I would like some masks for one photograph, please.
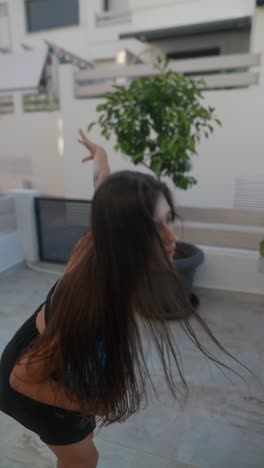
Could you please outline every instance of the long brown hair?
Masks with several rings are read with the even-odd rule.
[[[175,338],[170,325],[164,318],[164,305],[175,318],[181,318],[180,325],[197,348],[217,365],[228,367],[212,355],[199,341],[190,320],[185,316],[190,309],[195,320],[222,352],[231,357],[214,336],[202,318],[192,307],[183,290],[180,279],[173,269],[166,255],[154,218],[155,207],[160,194],[164,195],[171,209],[172,217],[177,217],[171,194],[167,186],[151,176],[132,171],[122,171],[109,176],[96,192],[92,201],[91,218],[91,232],[84,235],[74,250],[67,268],[53,294],[49,320],[45,330],[31,345],[32,356],[40,355],[40,350],[49,349],[46,354],[46,365],[42,370],[42,378],[50,373],[51,363],[59,380],[77,400],[84,416],[89,418],[91,401],[104,407],[103,425],[123,420],[138,410],[141,402],[147,398],[147,384],[152,382],[146,360],[143,337],[147,330],[156,347],[162,363],[167,384],[173,396],[178,399],[181,391],[175,382],[177,375],[173,375],[172,364],[176,365],[186,391],[187,387]],[[54,346],[47,348],[52,341]]]

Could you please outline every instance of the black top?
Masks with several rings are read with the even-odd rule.
[[[45,324],[47,324],[49,319],[50,313],[50,309],[51,297],[57,285],[59,280],[58,280],[52,287],[49,292],[46,299],[45,306]]]

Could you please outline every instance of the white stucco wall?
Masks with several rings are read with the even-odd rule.
[[[197,185],[186,192],[177,190],[177,200],[181,205],[192,206],[233,208],[235,192],[235,182],[237,177],[258,177],[262,175],[264,181],[263,145],[264,117],[264,87],[256,86],[249,89],[214,91],[206,93],[207,103],[215,108],[218,116],[222,122],[222,128],[215,126],[215,132],[208,140],[204,139],[199,146],[198,155],[193,162],[193,174],[198,181]]]
[[[9,233],[0,233],[0,273],[11,268],[16,265],[23,263],[25,258],[24,253],[23,242],[21,236],[19,232],[14,231]]]
[[[263,6],[256,9],[256,13],[254,16],[253,26],[251,40],[251,51],[253,52],[257,52],[257,53],[261,52],[263,57],[264,57],[264,6]],[[262,61],[262,67],[260,83],[263,88],[264,86],[264,58]],[[264,99],[264,94],[263,95],[263,101]],[[264,88],[263,91],[264,92]]]
[[[43,40],[48,40],[55,43],[60,46],[88,59],[93,58],[93,53],[96,42],[100,49],[100,42],[103,42],[109,49],[110,43],[106,45],[106,41],[116,42],[120,31],[126,31],[127,27],[126,23],[119,25],[115,25],[96,28],[96,13],[100,11],[100,2],[94,1],[79,0],[80,22],[79,26],[73,26],[62,28],[51,29],[46,31],[28,33],[26,27],[26,19],[24,6],[24,2],[20,0],[8,0],[8,5],[10,26],[11,46],[13,50],[20,48],[22,42],[33,46],[37,46],[43,42]]]
[[[169,26],[173,27],[183,25],[221,20],[246,16],[251,16],[254,14],[255,4],[255,0],[221,0],[221,3],[217,0],[169,0],[165,1],[155,0],[130,0],[131,7],[133,12],[133,26],[140,30],[147,29],[153,29],[157,27]],[[150,15],[151,12],[151,21],[149,21]]]
[[[60,156],[58,149],[58,139],[61,134],[58,122],[61,117],[60,113],[56,112],[52,113],[31,113],[25,114],[18,112],[1,118],[0,123],[0,158],[10,158],[11,164],[13,159],[22,158],[32,159],[32,174],[14,173],[8,174],[2,170],[0,174],[0,184],[1,190],[23,187],[23,180],[32,181],[33,187],[37,188],[41,193],[57,196],[63,196],[64,192],[64,177],[63,173],[64,163],[63,156]],[[16,96],[16,101],[20,102],[20,96]]]
[[[20,0],[8,0],[11,44],[13,49],[19,48],[22,42],[35,46],[45,39],[54,42],[60,46],[65,48],[88,59],[113,56],[120,46],[129,48],[132,52],[136,53],[144,47],[138,41],[124,40],[121,45],[118,41],[119,34],[133,31],[168,27],[234,18],[254,15],[255,0],[214,0],[129,0],[132,21],[101,26],[96,26],[96,14],[102,11],[101,3],[96,0],[79,0],[80,12],[80,25],[76,26],[32,33],[27,34],[24,2]]]
[[[23,246],[24,258],[27,262],[36,262],[38,259],[38,253],[37,230],[35,213],[34,206],[34,199],[40,195],[38,191],[30,190],[19,189],[9,190],[9,194],[14,198],[15,205],[16,225],[16,233],[20,238]]]

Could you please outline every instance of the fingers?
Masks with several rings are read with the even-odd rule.
[[[79,128],[79,132],[78,130],[79,134],[83,140],[86,140],[87,138],[83,131],[80,129]]]
[[[86,145],[82,140],[78,139],[77,141],[81,144],[86,147]]]
[[[93,153],[94,152],[96,151],[97,145],[87,138],[87,137],[81,129],[79,129],[79,134],[81,138],[77,141],[82,144]]]

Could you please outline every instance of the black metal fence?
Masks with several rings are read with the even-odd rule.
[[[46,261],[58,263],[66,263],[75,244],[84,233],[90,230],[90,223],[91,201],[54,198],[40,197],[35,199],[35,210],[36,216],[39,251],[39,257],[41,261]]]

